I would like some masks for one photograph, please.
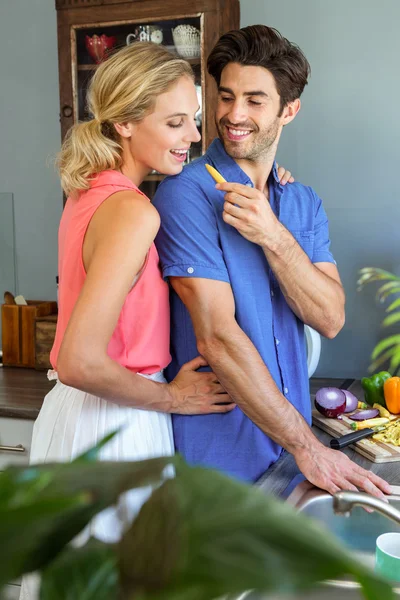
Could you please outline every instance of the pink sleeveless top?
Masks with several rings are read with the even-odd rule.
[[[121,311],[118,322],[108,346],[107,352],[110,357],[123,366],[135,372],[146,374],[152,374],[166,367],[170,361],[169,344],[170,328],[168,286],[162,279],[157,251],[153,242],[148,254],[145,266],[134,286],[127,296]],[[90,189],[82,193],[77,200],[68,198],[61,220],[59,230],[59,310],[55,340],[50,357],[53,368],[57,370],[57,357],[68,322],[86,278],[82,255],[84,237],[91,219],[98,207],[111,195],[117,192],[131,189],[144,195],[127,177],[116,171],[108,170],[101,173],[92,183]]]

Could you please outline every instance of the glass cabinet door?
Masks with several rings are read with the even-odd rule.
[[[106,22],[93,25],[77,25],[72,27],[71,34],[71,44],[74,122],[90,119],[86,99],[87,90],[92,76],[98,66],[111,52],[138,41],[149,41],[163,45],[172,53],[188,61],[193,68],[200,109],[196,116],[196,123],[201,134],[205,116],[204,103],[204,74],[205,64],[203,49],[203,19],[202,14],[167,20]],[[141,187],[148,196],[152,198],[159,182],[165,177],[157,172],[153,172],[147,176]],[[205,141],[192,144],[188,154],[186,162],[190,162],[205,152]]]

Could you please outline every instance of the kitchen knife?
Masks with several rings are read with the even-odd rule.
[[[394,417],[386,424],[372,428],[368,428],[357,431],[355,431],[340,437],[331,439],[330,444],[330,448],[340,450],[347,446],[372,435],[376,433],[379,433],[391,425],[399,420],[399,418]]]
[[[355,431],[345,435],[338,438],[334,438],[330,440],[330,447],[336,450],[340,450],[346,447],[351,444],[370,436],[375,433],[377,433],[377,431],[371,428],[367,428],[359,431]]]

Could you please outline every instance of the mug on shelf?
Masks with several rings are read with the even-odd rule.
[[[97,64],[107,57],[111,50],[116,44],[116,37],[103,34],[101,36],[95,35],[91,36],[85,35],[85,45],[88,52],[92,58]]]

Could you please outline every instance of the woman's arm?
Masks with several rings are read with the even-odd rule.
[[[213,412],[226,412],[234,407],[213,373],[197,373],[193,370],[207,363],[200,358],[190,362],[177,376],[172,385],[156,383],[133,373],[110,358],[107,353],[107,347],[117,323],[122,307],[136,275],[141,268],[159,227],[160,220],[157,211],[147,200],[136,192],[117,192],[104,202],[95,213],[88,227],[83,247],[83,258],[87,276],[83,287],[73,311],[58,355],[57,368],[60,381],[68,385],[117,403],[150,410],[193,414]]]

